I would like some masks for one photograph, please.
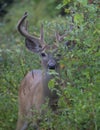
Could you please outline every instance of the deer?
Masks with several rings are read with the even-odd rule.
[[[34,116],[34,113],[29,110],[34,106],[34,109],[41,111],[41,106],[46,102],[46,98],[50,99],[49,100],[49,102],[48,106],[49,106],[53,109],[51,110],[55,110],[55,105],[50,105],[52,104],[56,101],[57,103],[58,97],[56,93],[52,93],[48,86],[49,81],[54,77],[53,75],[49,73],[50,70],[54,70],[59,76],[60,74],[60,66],[59,62],[61,55],[62,54],[57,54],[58,48],[59,47],[55,44],[49,44],[51,45],[46,44],[45,39],[44,41],[44,36],[43,23],[41,26],[40,33],[40,37],[37,37],[30,34],[28,32],[27,22],[26,19],[28,15],[28,13],[25,13],[19,21],[17,27],[18,30],[21,35],[25,38],[25,42],[26,48],[30,51],[39,55],[41,59],[41,61],[42,69],[36,70],[35,69],[28,72],[21,82],[19,89],[18,96],[19,105],[18,116],[17,126],[16,130],[25,130],[28,128],[29,122],[22,117],[29,117]],[[64,38],[66,35],[67,34],[63,34],[61,37],[57,30],[55,34],[56,40],[57,42],[61,42]],[[55,55],[56,54],[58,55]]]

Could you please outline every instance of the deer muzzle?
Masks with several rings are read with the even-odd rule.
[[[51,59],[49,60],[47,66],[48,64],[48,69],[52,69],[55,70],[56,68],[56,61],[53,59]]]

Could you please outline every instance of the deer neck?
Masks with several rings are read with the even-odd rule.
[[[53,75],[48,72],[49,71],[44,70],[43,73],[43,82],[44,92],[45,96],[51,98],[51,94],[52,96],[51,92],[50,88],[49,90],[48,84],[51,79],[55,78],[56,74],[60,75],[59,74],[58,72],[54,72],[56,73],[54,74]]]

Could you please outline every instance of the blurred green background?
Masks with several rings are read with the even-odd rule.
[[[42,0],[0,0],[0,130],[14,130],[16,127],[18,108],[18,91],[19,85],[21,81],[27,72],[33,69],[37,69],[41,67],[39,62],[38,55],[33,54],[26,49],[24,43],[24,39],[18,32],[16,27],[19,20],[26,11],[30,14],[28,16],[29,26],[28,24],[30,33],[39,36],[39,32],[41,23],[45,24],[44,25],[45,32],[45,39],[48,44],[52,43],[54,39],[55,30],[58,30],[62,35],[66,31],[70,29],[70,25],[71,23],[74,27],[69,36],[65,37],[64,42],[59,45],[64,56],[60,61],[62,66],[64,66],[61,75],[61,82],[60,87],[64,89],[58,91],[59,96],[59,100],[58,104],[60,113],[57,115],[48,112],[43,118],[40,128],[46,130],[48,127],[52,129],[59,130],[100,130],[100,72],[100,51],[99,53],[100,45],[100,4],[99,0],[46,0],[48,1]],[[67,48],[66,52],[63,47],[63,43],[70,40],[76,40],[76,45],[74,49],[70,51]],[[49,123],[44,121],[48,117],[51,119]],[[52,80],[50,83],[51,87],[53,85]],[[72,17],[74,18],[74,22],[72,21]],[[31,127],[28,129],[31,130]]]

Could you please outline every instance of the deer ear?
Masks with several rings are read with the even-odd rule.
[[[30,39],[26,38],[25,40],[25,44],[28,49],[33,52],[38,53],[42,48],[42,47],[38,40],[36,39],[31,39],[33,38]]]

